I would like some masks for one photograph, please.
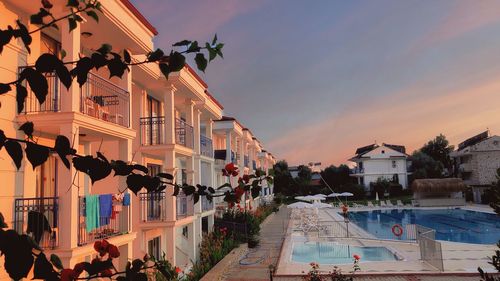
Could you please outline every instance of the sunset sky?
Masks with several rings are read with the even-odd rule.
[[[324,165],[345,163],[354,153],[356,147],[367,145],[375,141],[405,145],[409,153],[441,132],[455,145],[464,139],[489,128],[492,134],[500,134],[500,1],[416,0],[314,1],[282,0],[263,1],[225,0],[196,1],[190,0],[133,0],[135,4],[160,32],[156,40],[157,46],[166,49],[174,42],[186,39],[210,40],[215,32],[224,44],[224,59],[213,62],[202,76],[208,84],[210,91],[225,107],[225,114],[235,117],[251,130],[278,159],[285,159],[292,164],[321,161]]]

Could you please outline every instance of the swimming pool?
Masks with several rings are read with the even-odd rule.
[[[333,242],[305,242],[301,243],[295,243],[293,247],[292,257],[292,261],[296,262],[305,263],[316,262],[320,264],[348,264],[353,263],[353,255],[359,255],[362,262],[371,261],[394,261],[399,259],[392,252],[385,247],[363,247],[340,244]]]
[[[349,215],[350,220],[363,229],[378,238],[395,238],[391,231],[391,227],[395,224],[405,225],[408,224],[418,224],[436,230],[436,239],[439,240],[479,244],[496,244],[500,238],[500,218],[495,214],[486,213],[460,209],[456,209],[400,209],[350,212]]]

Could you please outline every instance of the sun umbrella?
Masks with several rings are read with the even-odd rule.
[[[315,194],[314,196],[326,198],[327,196],[328,195],[322,194]]]
[[[342,192],[344,193],[340,193],[339,196],[349,197],[355,195],[353,193],[347,192]]]
[[[317,201],[326,200],[325,197],[318,196],[314,195],[309,195],[305,196],[301,196],[295,197],[296,199],[306,201]]]
[[[307,203],[303,202],[297,202],[293,203],[287,206],[287,208],[303,209],[306,208],[312,208],[312,204]]]
[[[341,193],[338,193],[334,192],[328,195],[326,196],[329,197],[339,197]]]

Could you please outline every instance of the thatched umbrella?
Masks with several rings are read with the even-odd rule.
[[[426,192],[426,193],[430,192],[434,193],[455,192],[465,191],[466,187],[465,183],[459,178],[443,178],[439,179],[417,179],[413,181],[411,187],[414,192]]]

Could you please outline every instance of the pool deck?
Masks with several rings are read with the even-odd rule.
[[[414,242],[373,239],[373,236],[353,224],[349,225],[349,232],[352,238],[330,238],[318,237],[318,232],[314,231],[306,234],[300,231],[293,231],[294,220],[291,220],[284,242],[276,274],[283,277],[302,274],[310,269],[309,264],[293,262],[292,258],[293,243],[326,241],[357,246],[383,246],[394,252],[401,259],[397,261],[363,262],[362,258],[360,263],[362,275],[367,274],[374,276],[400,273],[401,274],[444,274],[434,267],[420,259],[420,250],[418,244]],[[477,273],[477,267],[481,266],[485,271],[495,272],[494,268],[487,262],[496,249],[496,245],[485,245],[439,241],[442,247],[444,272],[462,275],[473,275]],[[330,221],[343,221],[337,209],[321,209],[319,213],[319,220]],[[478,205],[462,207],[468,210],[492,212],[488,208]],[[342,272],[352,272],[352,264],[338,265]],[[387,210],[391,208],[352,208],[351,210],[367,211],[381,209]],[[331,271],[334,265],[320,265],[320,270]],[[440,280],[438,279],[414,279],[418,280]],[[339,222],[337,228],[341,228],[343,224]],[[417,208],[421,209],[433,209],[431,208]],[[397,280],[408,280],[406,279],[393,279]],[[471,276],[461,276],[467,278]],[[383,280],[393,280],[385,278]]]

